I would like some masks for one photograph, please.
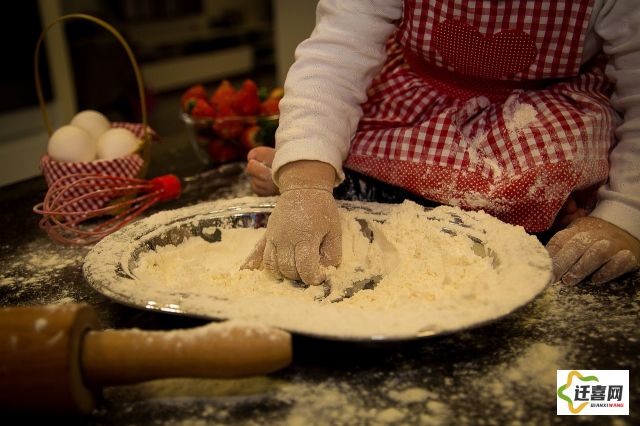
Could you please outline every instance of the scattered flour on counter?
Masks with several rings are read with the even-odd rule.
[[[72,265],[80,264],[85,253],[72,253],[63,246],[47,243],[43,244],[30,244],[18,253],[13,254],[3,259],[3,268],[0,272],[0,285],[23,284],[27,285],[39,283],[47,279],[53,278],[63,269]]]
[[[15,301],[28,294],[32,303],[61,304],[70,303],[74,301],[72,286],[66,282],[68,277],[76,274],[75,269],[79,272],[84,258],[89,249],[84,247],[72,247],[61,245],[44,237],[28,243],[2,257],[0,261],[0,301],[5,300]],[[39,295],[37,299],[33,299],[33,295]]]
[[[549,344],[560,346],[566,345],[567,341],[575,343],[567,348],[568,354],[579,359],[581,355],[575,348],[590,348],[591,357],[588,361],[590,365],[599,365],[611,355],[599,350],[600,345],[604,340],[610,348],[615,348],[616,360],[621,365],[630,365],[637,361],[638,353],[628,349],[638,342],[637,334],[640,315],[640,292],[628,290],[636,288],[640,271],[614,283],[609,283],[605,286],[593,286],[588,283],[574,286],[568,286],[561,283],[555,283],[542,293],[529,308],[521,326],[525,330],[545,335]],[[570,365],[562,369],[571,369]]]
[[[94,248],[85,261],[85,276],[117,294],[143,306],[150,300],[195,315],[252,321],[302,333],[339,338],[405,338],[459,329],[502,316],[532,299],[549,283],[551,276],[550,258],[543,246],[520,227],[511,226],[481,212],[466,212],[449,206],[426,210],[414,203],[407,202],[388,208],[383,220],[358,208],[340,210],[343,233],[343,259],[340,267],[327,269],[329,286],[307,287],[274,277],[264,270],[238,270],[264,231],[264,228],[220,228],[221,241],[211,243],[200,237],[191,237],[176,245],[169,244],[142,252],[131,270],[134,280],[113,275],[114,259],[121,259],[127,250],[136,250],[137,239],[124,233],[111,243],[108,236]],[[162,224],[173,223],[188,210],[173,214],[167,213],[142,223],[159,236],[165,231]],[[336,303],[352,283],[376,276],[382,277],[374,289],[364,289]],[[372,243],[360,230],[363,218],[373,233]],[[210,211],[212,206],[200,206],[198,211]]]
[[[544,343],[535,343],[528,348],[514,364],[514,365],[504,371],[504,375],[512,382],[521,383],[527,383],[531,385],[536,385],[549,388],[553,388],[556,383],[556,374],[555,370],[549,367],[559,366],[560,361],[564,359],[563,347],[552,346]]]
[[[404,404],[408,404],[418,402],[422,402],[428,400],[430,397],[433,398],[433,394],[425,389],[421,388],[412,387],[399,391],[395,389],[389,392],[389,397],[394,400],[400,403]]]
[[[406,414],[402,411],[396,408],[392,407],[393,408],[388,408],[380,412],[377,416],[375,420],[381,423],[386,424],[397,424],[397,422],[401,421],[405,418]]]
[[[508,365],[498,367],[485,377],[481,386],[483,392],[492,397],[505,410],[509,410],[517,418],[524,418],[527,414],[527,399],[519,396],[529,393],[545,400],[549,406],[553,404],[556,387],[556,370],[561,369],[565,366],[564,354],[566,350],[563,346],[553,346],[542,343],[535,343],[530,346],[517,358]],[[480,382],[480,377],[476,377],[474,382]],[[528,388],[527,392],[520,391]]]
[[[274,377],[262,377],[228,380],[204,379],[163,379],[130,386],[104,389],[107,400],[126,400],[121,409],[143,402],[148,404],[163,403],[178,409],[181,400],[188,407],[196,406],[195,401],[204,402],[200,411],[179,419],[165,420],[165,424],[199,424],[205,420],[214,424],[230,422],[250,426],[267,424],[284,426],[329,425],[377,425],[382,426],[399,424],[460,425],[476,425],[484,418],[488,425],[498,424],[495,419],[485,417],[496,411],[491,406],[496,403],[504,413],[503,419],[511,419],[510,424],[545,424],[550,413],[527,409],[533,398],[553,401],[555,397],[555,370],[565,367],[564,348],[534,342],[520,354],[507,353],[502,363],[479,370],[461,363],[454,364],[449,377],[444,383],[432,381],[432,367],[427,364],[419,368],[407,366],[413,378],[410,382],[423,381],[423,387],[408,387],[398,374],[386,374],[379,370],[349,373],[339,378],[330,375],[318,380],[300,381],[296,375],[285,380]],[[244,416],[242,421],[229,413],[250,413],[254,405],[271,408],[262,412]],[[535,379],[534,374],[544,372],[542,379]],[[363,380],[373,386],[363,386]]]

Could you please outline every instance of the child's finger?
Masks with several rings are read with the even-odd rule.
[[[589,247],[569,270],[562,276],[562,281],[567,284],[576,284],[597,270],[616,254],[618,250],[618,245],[611,241],[606,239],[602,239],[594,243]]]
[[[552,256],[553,264],[553,271],[556,280],[560,279],[583,255],[587,250],[596,240],[593,235],[586,231],[584,232],[579,232],[574,235]]]
[[[638,268],[638,261],[630,250],[622,250],[617,253],[592,276],[591,281],[595,284],[603,284],[631,271]]]
[[[553,258],[557,253],[573,236],[578,230],[569,228],[558,232],[550,239],[546,246],[546,248],[550,256]]]
[[[272,196],[278,194],[278,190],[275,186],[272,181],[262,181],[257,179],[253,179],[251,183],[251,188],[254,193],[259,196]]]
[[[257,178],[263,180],[272,180],[271,173],[271,168],[260,162],[256,160],[249,160],[245,169],[247,173],[254,178]]]
[[[256,269],[260,267],[262,263],[266,244],[266,238],[262,237],[258,242],[252,251],[243,264],[240,269]]]
[[[251,149],[247,155],[247,160],[255,160],[271,168],[275,154],[275,148],[261,146]]]

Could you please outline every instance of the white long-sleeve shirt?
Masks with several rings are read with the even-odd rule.
[[[276,135],[277,151],[273,166],[274,181],[278,182],[278,169],[286,164],[298,160],[316,160],[330,163],[336,170],[339,181],[344,177],[342,165],[348,154],[351,140],[355,133],[362,114],[360,106],[366,99],[366,90],[386,59],[385,44],[402,15],[402,0],[375,0],[366,2],[351,0],[320,0],[317,9],[316,27],[309,38],[296,48],[296,60],[290,69],[285,82],[285,96],[280,104],[281,112],[280,124]],[[599,190],[599,201],[592,215],[613,223],[640,239],[640,8],[637,0],[595,0],[585,40],[582,62],[585,62],[602,49],[609,57],[606,74],[615,84],[615,91],[610,101],[623,117],[623,123],[616,130],[618,142],[610,155],[610,180]]]

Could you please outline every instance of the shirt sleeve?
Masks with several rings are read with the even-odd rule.
[[[284,86],[285,95],[280,102],[280,121],[276,136],[276,154],[272,165],[274,180],[278,185],[278,170],[285,164],[299,160],[315,160],[329,163],[336,169],[337,183],[344,179],[342,164],[348,155],[350,143],[362,114],[361,105],[366,99],[366,90],[386,59],[385,44],[402,12],[402,0],[355,1],[351,0],[319,0],[316,12],[316,25],[310,37],[296,48],[294,63],[289,70]]]
[[[599,203],[591,214],[614,224],[640,239],[640,9],[636,0],[605,1],[594,26],[595,31],[602,39],[604,52],[610,57],[605,73],[615,82],[616,87],[611,99],[612,106],[620,112],[624,121],[616,130],[618,142],[610,154],[610,170],[608,182],[599,190]]]

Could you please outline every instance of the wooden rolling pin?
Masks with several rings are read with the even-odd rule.
[[[76,412],[89,413],[94,409],[99,390],[104,386],[130,384],[148,380],[173,377],[232,378],[266,374],[288,366],[292,359],[291,337],[287,332],[262,326],[233,322],[213,323],[199,327],[169,331],[115,330],[101,330],[97,316],[90,306],[81,304],[51,306],[0,308],[0,410],[5,411]]]

